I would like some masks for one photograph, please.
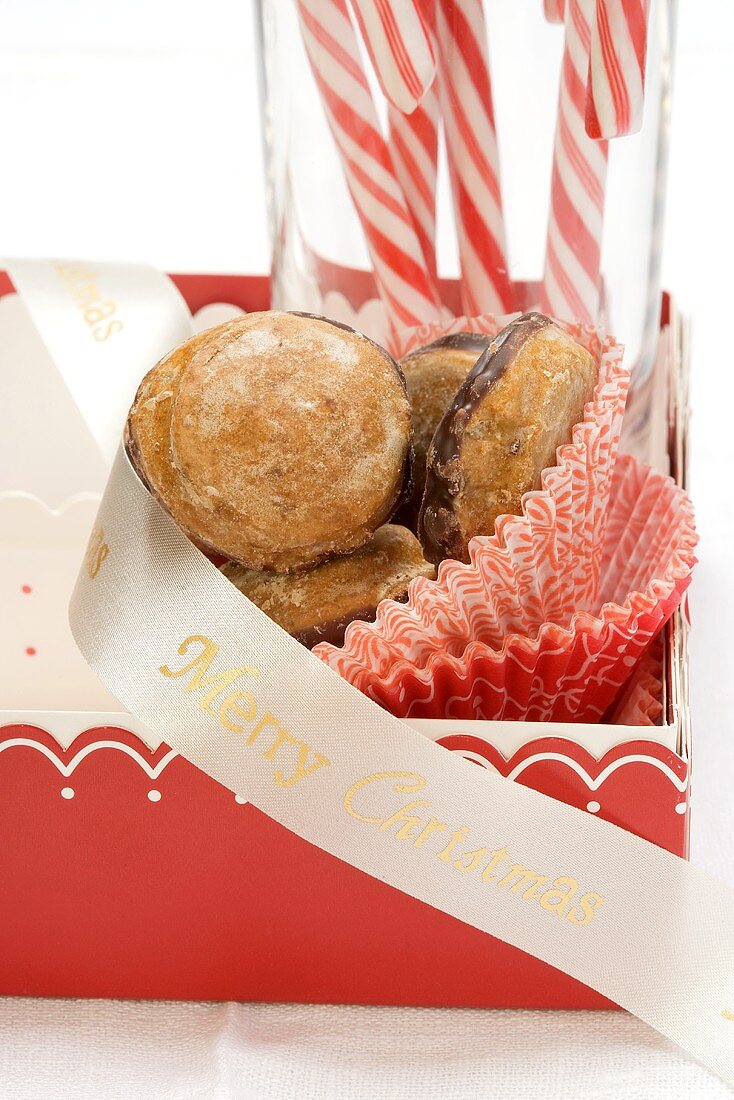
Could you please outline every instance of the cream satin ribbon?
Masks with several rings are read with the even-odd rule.
[[[202,770],[301,837],[384,882],[548,962],[636,1014],[734,1085],[734,891],[695,867],[621,829],[478,767],[434,744],[369,701],[286,634],[234,588],[186,538],[142,486],[122,451],[118,452],[71,603],[70,620],[77,643],[92,668],[129,711]]]
[[[191,313],[171,279],[149,266],[93,263],[74,260],[34,260],[6,259],[5,266],[34,323],[109,466],[113,461],[126,415],[141,378],[157,360],[192,334]]]
[[[70,608],[70,622],[80,650],[105,684],[135,716],[206,773],[309,842],[402,891],[530,953],[591,986],[646,1021],[734,1084],[734,891],[677,857],[623,830],[476,766],[430,741],[368,700],[292,639],[249,601],[186,539],[140,483],[123,452],[117,457]]]

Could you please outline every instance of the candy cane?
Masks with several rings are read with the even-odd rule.
[[[483,11],[481,0],[438,0],[439,85],[455,210],[462,281],[463,308],[469,316],[485,312],[503,313],[513,306],[507,265],[500,182],[499,162]]]
[[[437,289],[429,274],[404,196],[396,178],[389,151],[380,130],[376,110],[360,59],[356,35],[348,15],[345,0],[297,0],[303,37],[313,72],[342,162],[347,182],[363,228],[375,271],[375,277],[391,323],[396,329],[440,318],[440,303]]]
[[[563,23],[565,15],[564,12],[564,0],[543,0],[545,18],[550,22],[555,23]]]
[[[642,124],[645,66],[646,61],[648,0],[596,0],[596,17],[593,22],[589,58],[586,121],[586,131],[592,138],[608,138],[637,132]]]
[[[428,91],[417,108],[407,115],[388,105],[388,113],[390,145],[397,176],[407,202],[429,271],[436,276],[436,199],[438,156],[439,110],[437,86],[435,83]],[[420,0],[420,12],[428,34],[434,44],[436,33],[436,0]]]
[[[406,115],[416,108],[432,84],[436,71],[436,64],[430,35],[420,10],[414,0],[351,0],[351,5],[381,88],[388,102]],[[325,8],[331,0],[322,0]]]
[[[551,203],[541,304],[543,311],[565,320],[591,321],[596,319],[599,305],[600,263],[607,157],[607,141],[593,141],[587,136],[584,124],[591,16],[593,12],[593,0],[566,0],[565,36],[551,184]]]
[[[388,112],[391,150],[397,178],[402,188],[429,271],[436,276],[436,201],[439,109],[437,91],[432,87],[426,94],[420,104],[409,116],[390,106]]]

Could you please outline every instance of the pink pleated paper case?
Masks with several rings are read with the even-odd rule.
[[[680,486],[631,457],[617,455],[629,381],[620,345],[591,326],[566,326],[599,363],[599,382],[570,443],[558,448],[557,465],[543,472],[541,488],[524,496],[522,516],[501,516],[494,535],[477,537],[469,544],[470,562],[442,561],[435,581],[422,577],[411,582],[407,604],[383,600],[374,623],[352,622],[340,649],[323,642],[315,651],[324,661],[380,705],[402,718],[599,722],[615,705],[641,656],[680,603],[693,569],[696,537],[691,504]],[[448,326],[427,325],[396,338],[395,352],[400,356],[445,334],[476,330],[496,336],[509,319],[487,317],[454,319]]]

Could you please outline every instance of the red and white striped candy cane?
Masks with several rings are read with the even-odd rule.
[[[543,0],[545,18],[550,22],[555,23],[563,23],[565,15],[564,10],[564,0]]]
[[[429,271],[432,275],[436,275],[436,202],[439,108],[437,91],[433,86],[412,113],[407,116],[393,107],[388,108],[390,144],[396,174],[406,199]]]
[[[504,313],[513,307],[507,264],[498,152],[482,0],[437,0],[437,22],[440,96],[454,201],[461,272],[462,300],[465,313],[475,315],[485,312]]]
[[[594,0],[566,0],[565,38],[552,171],[551,202],[541,303],[543,311],[568,321],[595,321],[598,315],[600,284],[600,261],[607,162],[607,141],[592,141],[585,132],[586,81]]]
[[[435,83],[425,95],[418,107],[407,116],[390,105],[388,109],[390,144],[397,175],[411,213],[429,270],[435,276],[437,268],[436,257],[436,199],[439,134],[439,106],[437,86]],[[430,38],[435,42],[436,26],[435,0],[422,0],[421,13]]]
[[[596,0],[596,16],[593,22],[589,58],[586,116],[586,132],[593,138],[608,138],[636,132],[642,126],[647,39],[648,0]]]
[[[434,281],[429,274],[404,196],[396,178],[389,150],[380,130],[376,111],[359,55],[358,42],[344,0],[297,0],[304,42],[335,141],[339,150],[347,182],[363,228],[374,267],[375,277],[393,328],[406,327],[440,318],[440,301]]]
[[[380,86],[388,102],[405,114],[412,112],[421,101],[433,82],[437,70],[430,33],[415,0],[352,0],[351,5]],[[324,0],[324,6],[328,5],[329,0]]]

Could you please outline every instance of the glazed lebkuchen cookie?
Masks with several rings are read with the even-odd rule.
[[[412,433],[409,400],[400,368],[386,351],[345,325],[301,314],[274,312],[249,314],[192,338],[161,361],[143,380],[129,415],[126,434],[128,453],[141,478],[186,534],[202,548],[250,568],[288,574],[362,547],[391,516],[409,489]]]
[[[436,569],[424,560],[419,541],[405,527],[386,524],[378,530],[370,542],[351,555],[332,559],[308,571],[288,575],[249,570],[234,564],[224,564],[220,570],[246,596],[299,641],[310,648],[322,640],[341,646],[347,625],[354,620],[373,621],[379,602],[385,599],[405,600],[411,579],[420,576],[434,577]]]
[[[460,386],[490,341],[490,336],[461,332],[440,338],[428,345],[414,351],[400,360],[411,402],[414,436],[413,498],[408,507],[412,505],[413,519],[417,517],[425,485],[427,451],[436,429]]]
[[[427,559],[437,563],[448,557],[468,562],[468,542],[474,536],[494,533],[496,519],[503,514],[520,514],[523,494],[540,487],[541,471],[555,462],[557,448],[570,440],[573,426],[583,419],[584,405],[592,399],[598,375],[597,365],[589,352],[560,327],[544,316],[533,312],[516,319],[495,337],[470,371],[437,428],[428,451],[425,489],[419,519],[419,534]]]

